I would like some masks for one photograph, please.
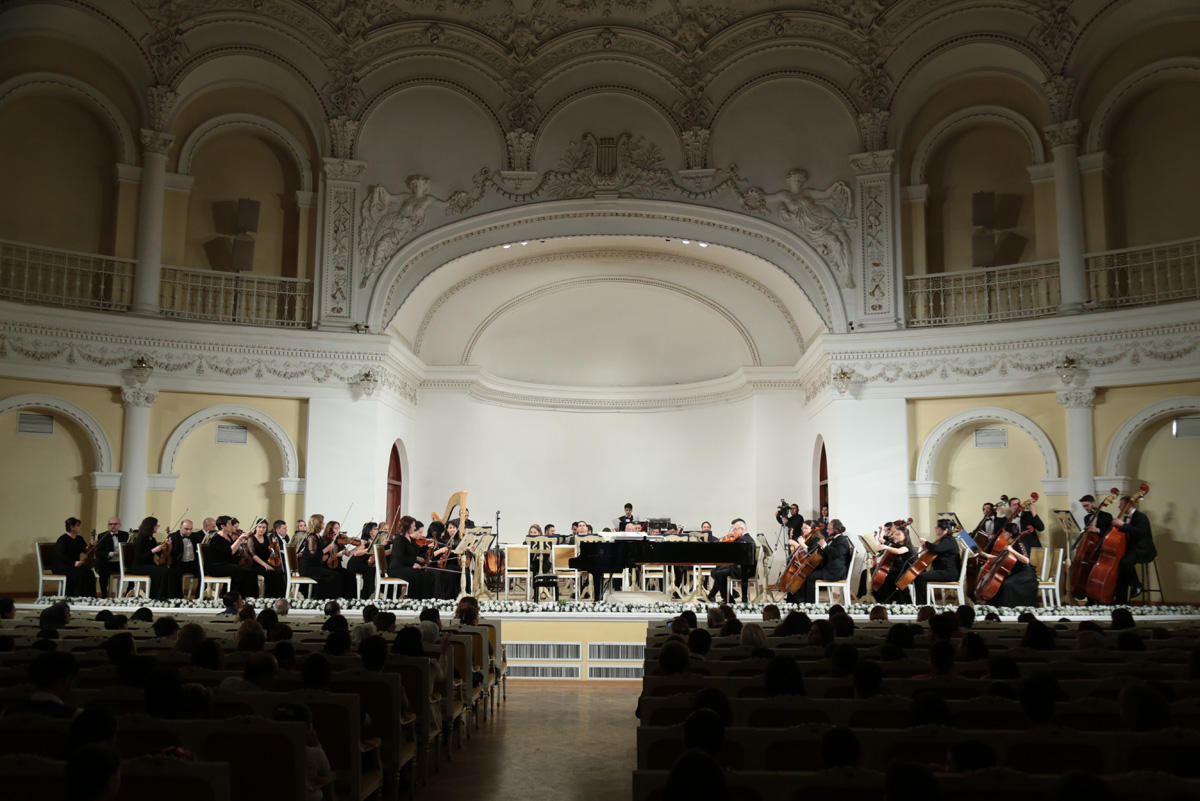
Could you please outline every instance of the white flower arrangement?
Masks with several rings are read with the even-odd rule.
[[[717,604],[705,602],[686,603],[661,601],[628,604],[561,599],[557,601],[538,602],[526,600],[480,600],[480,611],[484,614],[558,613],[576,615],[594,614],[667,617],[689,610],[701,615]],[[187,610],[224,610],[224,602],[214,599],[175,599],[159,601],[142,598],[103,598],[48,596],[39,600],[45,605],[64,600],[73,608],[125,608],[143,606]],[[977,620],[994,611],[1004,619],[1014,619],[1027,611],[1044,621],[1062,617],[1108,619],[1115,606],[997,607],[987,605],[974,605]],[[457,608],[457,600],[404,598],[397,600],[336,599],[342,610],[359,610],[371,603],[382,611],[403,612],[419,612],[430,607],[451,615]],[[1137,617],[1200,617],[1200,605],[1132,605],[1126,607]],[[831,604],[777,603],[782,615],[795,610],[813,616],[826,616]],[[292,610],[323,610],[327,600],[299,598],[287,600]],[[733,608],[744,618],[759,617],[766,603],[734,603]],[[884,604],[891,617],[915,616],[920,607],[912,604]],[[854,603],[843,607],[854,618],[866,618],[877,603]],[[277,598],[252,599],[254,608],[268,608]],[[955,611],[956,605],[934,605],[936,612]]]

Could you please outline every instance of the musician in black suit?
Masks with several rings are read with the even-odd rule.
[[[935,555],[934,560],[924,572],[914,579],[915,603],[924,604],[926,596],[925,586],[928,581],[938,582],[957,581],[961,571],[961,557],[957,538],[951,535],[955,528],[952,520],[942,518],[936,525],[935,532],[938,538],[932,542],[922,540],[925,550]]]
[[[108,591],[111,577],[119,572],[118,558],[116,552],[117,545],[128,541],[129,535],[127,531],[121,529],[121,522],[119,517],[111,517],[107,522],[107,530],[97,535],[96,546],[96,571],[99,575],[99,581],[100,597],[108,597]]]
[[[1021,505],[1020,499],[1014,497],[1009,500],[1009,515],[1005,527],[1015,538],[1025,532],[1018,542],[999,552],[992,551],[994,558],[1005,556],[1006,551],[1016,556],[1016,562],[1009,574],[1003,581],[997,594],[993,600],[993,605],[1007,607],[1036,605],[1038,597],[1038,576],[1029,559],[1033,549],[1042,547],[1037,532],[1044,531],[1044,523],[1032,509],[1019,512]]]
[[[817,545],[823,552],[821,564],[815,568],[806,581],[802,588],[804,600],[810,604],[816,601],[816,581],[840,581],[845,579],[850,567],[850,563],[853,553],[853,545],[844,534],[845,530],[840,520],[834,519],[827,524],[828,537],[823,536],[818,539]]]
[[[633,515],[633,507],[632,503],[626,503],[624,506],[624,514],[617,519],[617,531],[624,532],[627,526],[635,521],[635,517]]]
[[[167,539],[171,543],[172,559],[168,574],[167,589],[168,597],[183,598],[183,579],[185,575],[192,575],[199,582],[199,564],[196,554],[204,538],[203,531],[195,531],[193,521],[189,519],[183,519],[177,531],[169,533]]]
[[[717,596],[723,598],[722,603],[729,603],[732,597],[729,582],[730,578],[742,579],[742,569],[740,565],[722,565],[712,570],[711,575],[713,585],[707,597],[710,602],[715,602]],[[753,538],[748,534],[745,520],[736,517],[731,523],[731,530],[730,541],[754,544]]]
[[[1112,521],[1112,525],[1126,533],[1126,552],[1119,565],[1115,599],[1115,603],[1122,604],[1142,594],[1143,588],[1137,576],[1136,565],[1153,561],[1157,555],[1157,550],[1153,541],[1151,527],[1147,516],[1131,505],[1124,519],[1118,517]],[[1120,500],[1123,505],[1129,502],[1130,498],[1126,495]]]
[[[1097,508],[1096,500],[1093,495],[1088,494],[1081,497],[1079,501],[1085,512],[1084,523],[1084,532],[1094,532],[1102,539],[1111,530],[1113,521],[1112,515],[1102,509]]]
[[[983,518],[976,530],[972,533],[975,535],[985,535],[989,540],[1002,529],[1003,519],[999,517],[995,505],[989,502],[985,502],[982,507]]]

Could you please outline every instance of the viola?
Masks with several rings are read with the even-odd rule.
[[[282,567],[282,556],[275,537],[269,538],[269,552],[267,562],[274,569],[278,569]]]
[[[1125,555],[1127,547],[1127,536],[1123,528],[1117,525],[1118,520],[1123,524],[1130,511],[1149,491],[1149,484],[1141,483],[1138,492],[1123,504],[1113,526],[1103,539],[1096,561],[1089,574],[1086,586],[1086,597],[1102,604],[1112,604],[1115,597],[1120,562]]]
[[[1072,596],[1078,600],[1086,600],[1088,579],[1100,553],[1103,532],[1086,530],[1078,538],[1072,558],[1069,574],[1069,585]],[[1119,496],[1120,490],[1114,487],[1095,508],[1096,514]]]
[[[85,549],[81,554],[79,558],[82,567],[93,567],[95,562],[95,554],[97,545],[97,541],[95,533],[95,528],[91,532],[91,540]],[[120,543],[117,543],[115,547],[120,547]]]
[[[167,545],[155,555],[155,561],[156,565],[170,567],[173,563],[173,548],[170,542],[171,533],[168,533],[163,542]]]

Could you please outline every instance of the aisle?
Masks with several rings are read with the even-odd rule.
[[[636,761],[636,719],[634,713],[641,682],[563,681],[525,681],[509,681],[508,698],[499,715],[479,729],[451,763],[442,759],[442,768],[416,796],[423,801],[459,801],[465,798],[514,798],[550,801],[584,801],[629,799],[632,792],[632,774]]]

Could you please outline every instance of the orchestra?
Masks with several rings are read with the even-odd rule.
[[[409,598],[453,599],[474,590],[474,538],[463,544],[465,510],[453,518],[455,495],[444,520],[435,512],[429,527],[408,514],[389,524],[367,521],[355,539],[342,533],[341,524],[317,513],[296,522],[296,538],[289,543],[287,522],[257,518],[249,531],[243,532],[236,516],[205,518],[202,532],[187,518],[160,540],[157,519],[148,516],[134,534],[123,537],[119,518],[110,518],[100,537],[84,538],[81,520],[71,517],[55,544],[50,568],[66,578],[66,595],[95,595],[98,577],[114,574],[116,548],[127,539],[131,546],[129,571],[150,577],[148,596],[156,600],[184,597],[184,577],[199,578],[201,562],[207,575],[229,578],[230,589],[247,598],[282,598],[287,584],[285,553],[294,548],[293,574],[311,579],[310,598],[325,599],[353,597],[373,599],[379,574],[405,579]],[[968,558],[966,591],[976,602],[1011,608],[1038,605],[1038,574],[1034,559],[1046,526],[1035,508],[1036,492],[1027,501],[1003,495],[999,504],[984,502],[980,522],[969,532],[953,519],[939,518],[929,541],[914,534],[912,518],[885,521],[873,534],[860,535],[872,553],[856,583],[858,600],[886,604],[925,603],[928,582],[955,583]],[[1077,603],[1125,603],[1143,592],[1136,568],[1157,556],[1148,518],[1137,506],[1149,487],[1133,496],[1124,496],[1117,516],[1104,509],[1118,497],[1116,490],[1100,501],[1090,494],[1079,499],[1085,516],[1073,549],[1069,587]],[[817,582],[846,581],[859,542],[823,503],[812,517],[803,516],[798,505],[782,501],[775,513],[785,566],[782,577],[759,589],[758,599],[814,604]],[[751,563],[729,559],[712,568],[696,591],[714,602],[738,601],[729,582],[754,575],[759,549],[743,518],[734,518],[724,536],[715,534],[708,520],[692,531],[667,518],[638,519],[627,502],[623,512],[601,536],[584,520],[573,521],[570,535],[558,536],[553,524],[529,524],[527,537],[582,547],[614,537],[652,542],[737,543],[755,552]],[[671,562],[676,581],[665,589],[682,600],[688,560]],[[531,553],[531,573],[551,572],[548,553],[543,564]],[[383,564],[376,564],[375,544],[383,546]],[[627,567],[635,575],[647,561]],[[614,574],[611,588],[623,586]]]

